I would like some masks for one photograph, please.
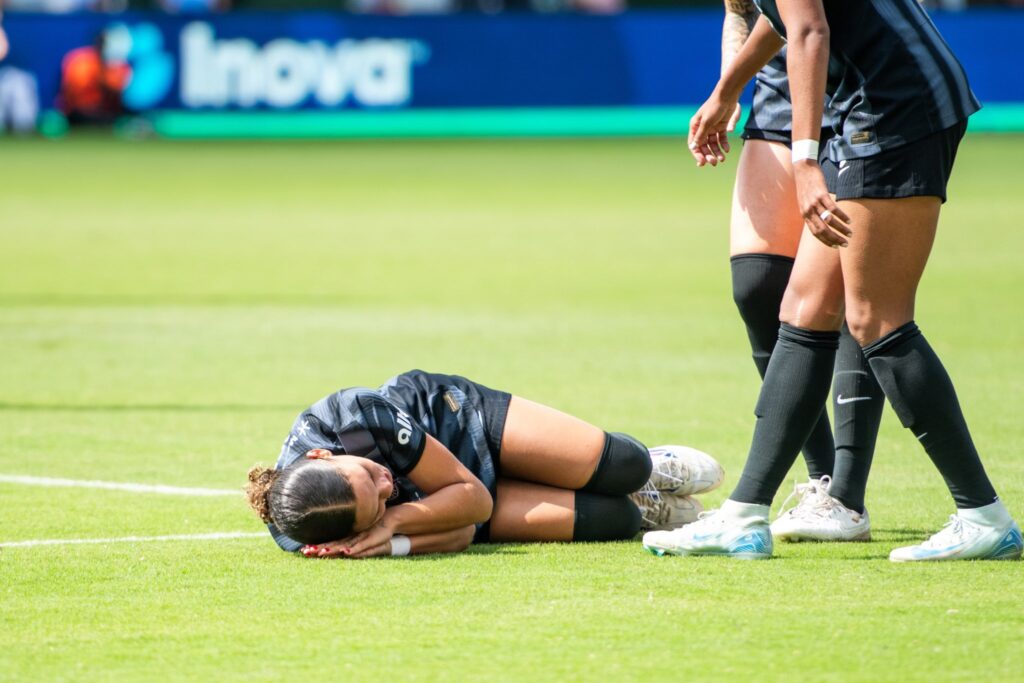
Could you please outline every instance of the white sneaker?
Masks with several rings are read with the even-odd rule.
[[[771,526],[773,538],[786,541],[870,541],[870,515],[849,509],[828,493],[831,482],[830,477],[824,476],[819,480],[811,480],[806,484],[797,484],[794,491],[783,503],[783,509],[793,496],[801,496],[796,506],[781,513]]]
[[[1015,560],[1021,557],[1024,544],[1020,527],[1011,520],[1008,525],[988,526],[971,521],[958,514],[953,514],[943,528],[920,545],[897,548],[891,552],[889,559],[894,562],[957,560],[976,559]]]
[[[740,519],[723,515],[719,509],[701,513],[697,521],[672,531],[651,531],[643,535],[643,548],[654,555],[717,555],[743,559],[766,559],[771,557],[773,548],[771,533],[766,519]]]
[[[641,529],[645,531],[652,530],[669,530],[696,521],[703,508],[700,502],[690,496],[680,496],[656,490],[650,482],[640,490],[628,496],[638,507],[642,516]]]
[[[707,492],[719,486],[724,478],[724,471],[720,464],[710,455],[689,447],[674,445],[666,445],[649,449],[653,466],[650,482],[658,491],[684,496]]]

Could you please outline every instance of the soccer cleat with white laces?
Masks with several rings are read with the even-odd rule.
[[[784,510],[770,527],[774,539],[793,542],[806,541],[867,541],[871,539],[869,514],[861,513],[848,508],[828,493],[831,481],[827,475],[818,480],[811,479],[807,484],[798,484],[783,504]],[[786,504],[795,496],[799,496],[797,506],[785,511]]]
[[[642,515],[641,529],[645,531],[654,530],[669,530],[696,521],[703,508],[700,502],[690,496],[680,496],[656,490],[649,481],[642,489],[628,496],[638,507]]]
[[[694,448],[676,445],[665,445],[649,449],[653,467],[650,483],[659,491],[681,496],[688,496],[706,492],[717,488],[724,480],[724,471],[720,464],[711,456]]]
[[[894,549],[890,554],[889,560],[896,562],[962,560],[1016,560],[1021,557],[1024,546],[1020,527],[1011,520],[991,525],[972,517],[971,510],[960,510],[957,514],[951,515],[946,525],[922,544]]]
[[[658,556],[669,555],[685,556],[694,555],[709,555],[726,556],[738,559],[769,559],[773,550],[772,536],[765,516],[754,516],[743,518],[723,513],[722,509],[701,513],[697,521],[671,531],[652,531],[643,535],[643,549]]]

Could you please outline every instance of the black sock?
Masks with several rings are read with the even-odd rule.
[[[779,334],[779,311],[794,262],[792,258],[779,255],[758,253],[737,255],[730,258],[732,276],[733,298],[746,327],[755,365],[763,380]],[[803,446],[803,452],[810,478],[816,478],[833,473],[835,447],[827,413],[823,402],[820,416]]]
[[[609,496],[581,491],[575,491],[575,515],[573,540],[599,542],[631,539],[640,531],[642,519],[639,509],[627,496]]]
[[[998,498],[987,476],[971,437],[951,380],[941,362],[915,324],[911,321],[878,340],[864,347],[864,353],[878,381],[902,423],[915,434],[942,475],[958,508],[976,508],[992,504]]]
[[[885,396],[864,356],[861,348],[844,325],[840,338],[835,367],[834,390],[834,415],[836,454],[830,494],[852,510],[863,513],[865,492],[885,400]]]
[[[831,382],[839,333],[807,330],[782,323],[778,341],[772,356],[755,411],[757,418],[751,449],[739,482],[730,499],[743,503],[771,504],[773,498],[811,430],[827,397]]]

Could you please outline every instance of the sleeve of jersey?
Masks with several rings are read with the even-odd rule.
[[[426,434],[412,418],[395,404],[376,392],[367,391],[357,394],[355,401],[377,448],[393,472],[399,475],[405,475],[417,466],[423,453],[426,442]]]

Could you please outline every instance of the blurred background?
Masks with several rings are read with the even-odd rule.
[[[711,88],[718,72],[722,7],[714,0],[2,0],[5,37],[0,43],[0,122],[4,131],[58,137],[74,126],[112,126],[120,135],[181,138],[266,137],[581,136],[678,135],[694,107]],[[1024,68],[1018,42],[1024,31],[1024,0],[928,0],[936,22],[964,63],[987,110],[971,121],[973,130],[1024,130]]]

